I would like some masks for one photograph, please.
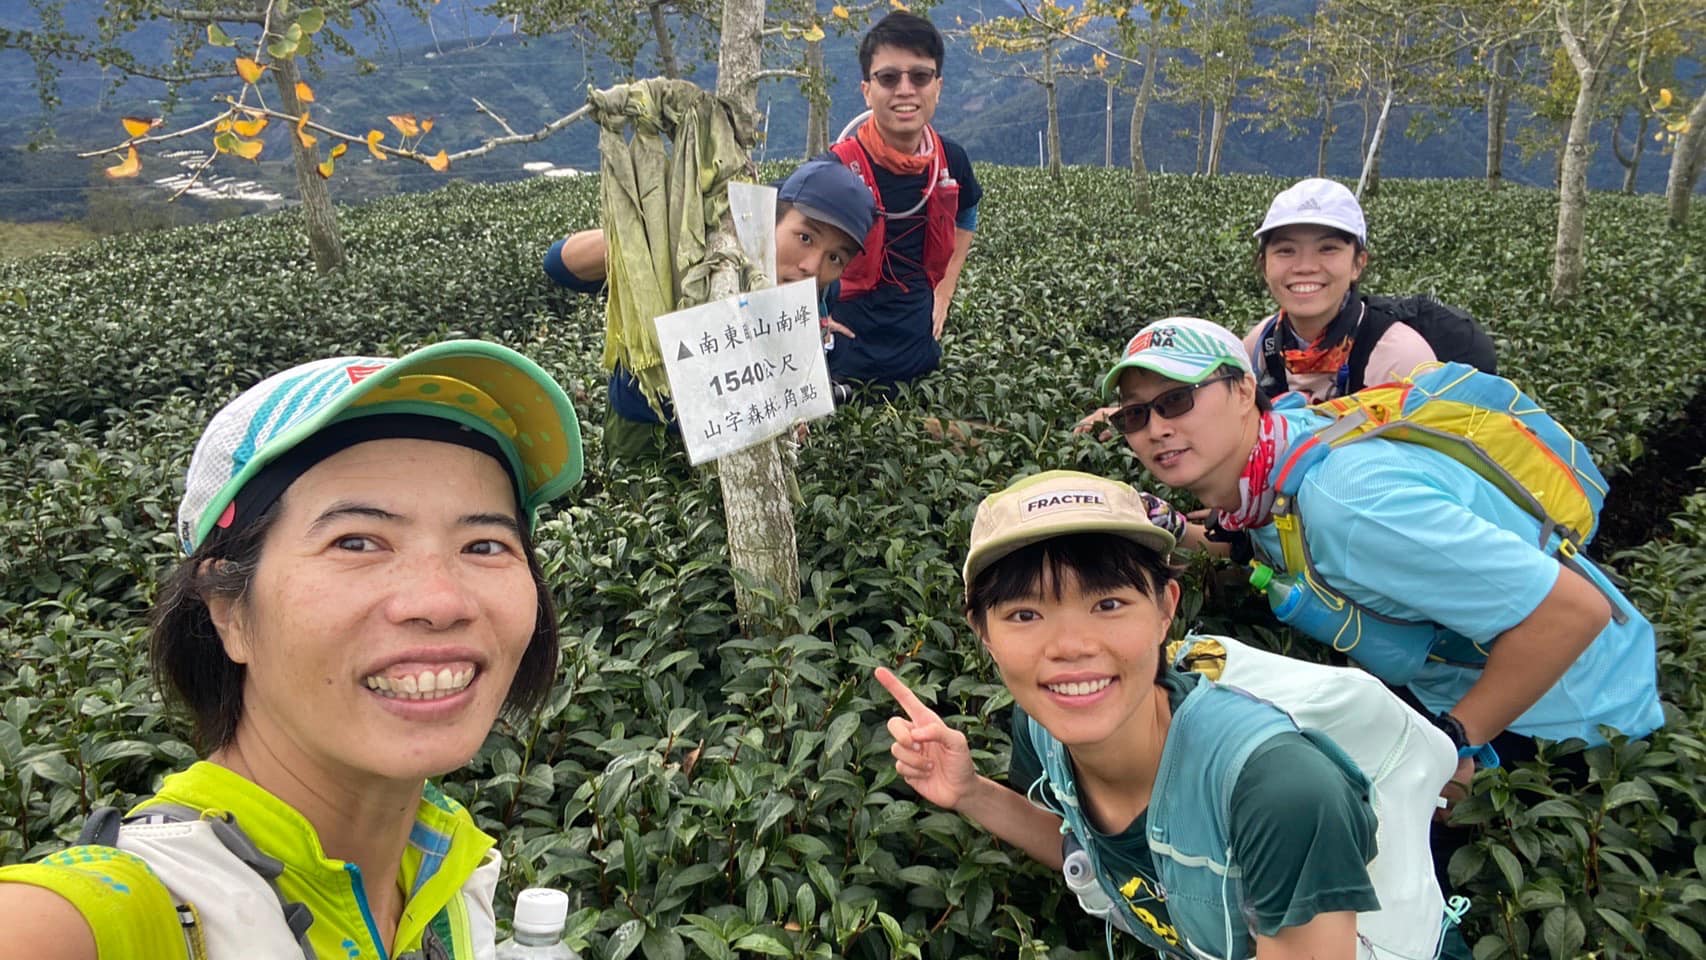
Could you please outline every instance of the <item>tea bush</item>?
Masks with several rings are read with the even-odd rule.
[[[535,722],[500,729],[447,785],[503,843],[508,894],[532,882],[564,887],[578,900],[571,936],[588,957],[1097,957],[1103,937],[1052,877],[958,818],[922,803],[892,774],[883,722],[893,709],[869,671],[888,664],[970,737],[985,772],[1005,771],[1008,695],[958,614],[958,567],[976,500],[1020,472],[1065,466],[1137,479],[1129,453],[1067,431],[1095,401],[1091,384],[1126,338],[1149,319],[1194,313],[1243,328],[1267,310],[1248,235],[1281,180],[1157,176],[1153,218],[1131,214],[1118,172],[1073,169],[1059,185],[1031,170],[989,168],[979,233],[948,328],[945,369],[886,403],[853,406],[814,426],[799,461],[802,599],[778,612],[778,630],[747,636],[737,627],[716,480],[678,462],[655,475],[611,474],[599,465],[601,304],[553,289],[538,267],[549,241],[596,220],[591,180],[451,187],[340,212],[354,268],[330,280],[314,276],[293,213],[110,241],[0,268],[0,290],[23,290],[26,303],[0,299],[0,863],[36,857],[68,841],[92,806],[129,801],[193,758],[184,719],[162,705],[146,679],[142,618],[159,575],[177,558],[169,527],[189,450],[204,419],[237,390],[294,361],[341,352],[395,352],[452,334],[496,339],[532,355],[574,394],[590,445],[587,484],[541,521],[539,547],[561,609],[565,657],[555,694]],[[1668,727],[1647,741],[1590,750],[1590,789],[1566,792],[1552,781],[1558,750],[1518,769],[1485,772],[1457,819],[1481,830],[1450,871],[1474,905],[1468,921],[1477,956],[1706,956],[1706,599],[1706,475],[1666,528],[1614,561],[1657,626]],[[1614,480],[1632,469],[1686,470],[1642,455],[1677,422],[1706,377],[1703,234],[1667,232],[1652,198],[1593,197],[1586,292],[1566,309],[1545,302],[1556,201],[1548,193],[1457,182],[1388,182],[1369,208],[1374,256],[1364,287],[1382,293],[1432,292],[1481,316],[1499,343],[1502,366],[1590,444]],[[1236,580],[1201,564],[1187,580],[1183,620],[1306,656]],[[931,417],[962,423],[944,437]]]

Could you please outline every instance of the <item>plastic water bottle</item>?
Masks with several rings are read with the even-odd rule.
[[[514,914],[513,937],[496,945],[496,960],[580,960],[579,955],[562,941],[570,902],[564,891],[545,888],[527,888],[518,895]]]

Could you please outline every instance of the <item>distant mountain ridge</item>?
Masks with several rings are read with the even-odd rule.
[[[471,105],[476,98],[503,115],[516,130],[530,130],[577,107],[588,87],[620,82],[621,68],[598,57],[585,58],[579,42],[563,34],[533,39],[513,32],[510,22],[478,13],[476,0],[446,0],[431,9],[431,20],[417,19],[393,0],[376,3],[377,30],[348,32],[377,69],[362,76],[348,60],[328,60],[324,76],[310,78],[318,93],[314,115],[350,131],[385,125],[385,114],[408,112],[439,118],[430,144],[455,151],[502,132]],[[93,178],[99,183],[99,162],[63,158],[59,151],[86,150],[118,141],[118,117],[127,111],[154,112],[135,83],[113,91],[94,68],[68,64],[61,84],[64,106],[54,118],[58,145],[46,156],[17,155],[40,121],[33,99],[34,67],[17,51],[0,51],[0,88],[11,92],[15,112],[0,121],[0,216],[16,219],[56,219],[68,216]],[[998,75],[998,65],[979,58],[955,23],[977,21],[990,9],[1017,10],[1011,0],[945,0],[931,14],[950,33],[944,94],[936,122],[943,133],[965,145],[975,161],[1034,165],[1044,120],[1043,91],[1035,84]],[[1453,112],[1441,133],[1417,143],[1396,134],[1382,155],[1382,173],[1387,176],[1476,178],[1483,173],[1484,122],[1476,111]],[[498,150],[483,159],[458,164],[452,174],[475,181],[525,177],[527,163],[596,169],[596,136],[585,126],[570,128],[543,142]],[[1307,128],[1297,139],[1235,127],[1228,132],[1222,170],[1299,177],[1314,171],[1315,134]],[[1066,163],[1099,164],[1103,161],[1104,90],[1095,80],[1065,80],[1060,84],[1063,155]],[[1196,157],[1195,132],[1196,105],[1156,102],[1146,124],[1145,155],[1152,169],[1191,171]],[[806,105],[792,81],[769,81],[760,89],[759,106],[768,116],[768,137],[758,153],[769,160],[799,157],[805,141]],[[364,164],[333,192],[341,200],[433,187],[444,178],[411,164]],[[832,84],[832,134],[863,108],[853,37],[832,37],[825,50]],[[258,166],[223,160],[214,169],[258,180],[290,196],[282,130],[268,132],[277,137]],[[1330,175],[1354,178],[1360,168],[1360,114],[1345,110],[1331,148]],[[1524,162],[1509,151],[1506,175],[1515,182],[1550,185],[1551,157]],[[1589,183],[1600,190],[1620,186],[1623,172],[1606,144],[1596,152]],[[1130,96],[1121,94],[1114,103],[1114,163],[1125,165]],[[1662,190],[1668,159],[1649,149],[1637,185],[1644,191]],[[103,6],[95,0],[66,0],[67,23],[91,22]],[[164,49],[169,32],[155,23],[137,31],[134,49]],[[188,90],[176,116],[186,123],[214,86]],[[698,64],[691,78],[702,84],[714,83],[714,65]],[[0,26],[25,27],[11,5]],[[1409,113],[1399,108],[1391,129],[1403,131]],[[150,157],[144,174],[171,172]],[[1067,58],[1087,61],[1089,50],[1075,50]]]

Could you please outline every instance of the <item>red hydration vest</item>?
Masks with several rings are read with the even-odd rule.
[[[923,267],[932,291],[940,283],[954,252],[959,186],[948,171],[944,143],[932,128],[925,134],[935,139],[931,164],[927,170]],[[863,180],[874,197],[877,214],[863,244],[863,250],[846,267],[840,279],[840,300],[848,300],[873,290],[883,281],[886,229],[883,200],[872,170],[873,162],[855,137],[832,144],[831,150],[840,161]]]

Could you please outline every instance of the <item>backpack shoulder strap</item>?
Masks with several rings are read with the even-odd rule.
[[[122,817],[117,808],[104,807],[91,814],[80,833],[79,842],[117,846],[125,826],[205,821],[222,846],[236,859],[266,882],[278,900],[284,920],[306,960],[317,960],[308,936],[314,917],[306,905],[286,898],[278,883],[284,869],[283,863],[260,849],[230,814],[213,815],[181,804],[145,801],[145,806],[129,817]]]
[[[1258,348],[1260,371],[1259,382],[1271,397],[1287,391],[1288,383],[1280,342],[1279,324],[1281,316],[1277,311],[1264,322],[1258,335]]]
[[[1400,322],[1400,318],[1385,308],[1385,304],[1373,298],[1364,298],[1365,310],[1352,341],[1352,349],[1347,361],[1348,381],[1345,387],[1345,393],[1353,393],[1367,386],[1366,377],[1367,367],[1374,348],[1395,323]]]

